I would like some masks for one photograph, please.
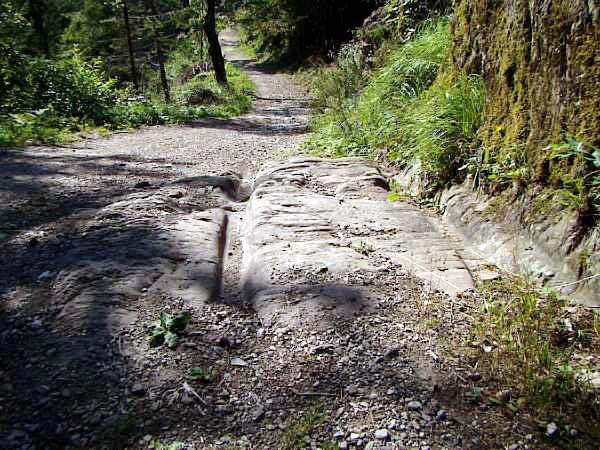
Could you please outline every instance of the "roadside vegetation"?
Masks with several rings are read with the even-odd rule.
[[[445,355],[465,370],[459,377],[465,387],[458,393],[467,403],[490,412],[490,419],[495,412],[527,422],[542,435],[547,448],[593,449],[600,438],[600,374],[598,367],[598,353],[600,349],[600,315],[591,308],[576,304],[552,290],[544,289],[522,277],[502,272],[495,280],[479,282],[476,293],[459,296],[453,300],[442,296],[433,296],[421,305],[422,331],[434,335],[438,354]]]
[[[68,2],[53,0],[51,6],[60,21],[46,10],[35,10],[36,2],[4,2],[0,9],[0,147],[40,142],[59,143],[76,140],[79,132],[109,132],[113,130],[168,123],[186,123],[207,117],[228,117],[248,111],[253,101],[254,87],[248,77],[233,65],[227,65],[228,82],[217,82],[203,28],[203,19],[207,9],[203,1],[194,1],[185,9],[176,9],[177,5],[162,1],[158,6],[159,18],[152,14],[151,2],[130,1],[123,4],[100,5],[85,1],[78,9]],[[123,5],[128,6],[131,15],[129,31],[133,36],[129,57],[126,47],[127,37],[120,22]],[[219,19],[216,29],[222,29],[227,22]]]
[[[510,143],[492,143],[489,137],[491,127],[495,126],[496,134],[507,132],[505,125],[489,125],[497,119],[489,106],[495,99],[486,95],[490,90],[480,73],[453,65],[457,50],[453,40],[460,39],[458,25],[463,20],[447,3],[441,2],[426,13],[413,4],[427,2],[406,2],[390,0],[379,13],[379,19],[355,32],[354,39],[339,50],[333,63],[304,71],[299,76],[311,86],[316,110],[312,125],[315,132],[306,147],[315,154],[325,156],[367,156],[389,162],[401,168],[411,166],[417,167],[423,198],[431,197],[447,186],[469,179],[474,187],[494,195],[510,191],[510,198],[542,189],[545,197],[579,213],[583,225],[577,233],[585,233],[595,226],[600,215],[600,149],[589,132],[572,132],[565,128],[544,139],[528,140],[526,124],[522,123],[521,137],[513,139]]]
[[[555,292],[542,290],[520,278],[515,277],[482,285],[482,302],[477,316],[472,322],[471,353],[473,366],[486,373],[495,386],[496,394],[489,397],[490,403],[503,404],[512,411],[528,408],[548,423],[556,422],[559,429],[558,436],[565,439],[564,444],[577,448],[585,448],[586,442],[600,441],[600,374],[594,368],[594,362],[600,347],[600,315],[588,308],[571,304]]]
[[[358,155],[363,156],[380,155],[392,162],[402,165],[418,159],[431,182],[431,188],[438,188],[458,178],[461,168],[470,155],[469,150],[483,121],[483,112],[485,100],[482,83],[479,77],[463,75],[453,78],[438,78],[439,68],[443,61],[450,41],[447,19],[443,18],[422,24],[420,29],[407,43],[389,51],[384,57],[382,66],[367,77],[361,73],[365,58],[356,44],[345,48],[340,53],[338,67],[315,72],[312,85],[317,105],[325,112],[315,118],[314,126],[317,132],[308,145],[317,154],[329,156]],[[345,86],[352,86],[349,92]]]

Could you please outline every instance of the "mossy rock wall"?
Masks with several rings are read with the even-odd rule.
[[[454,70],[480,74],[484,79],[487,97],[486,112],[486,124],[481,131],[482,145],[491,155],[509,152],[521,152],[525,154],[513,156],[527,160],[534,180],[542,182],[548,177],[547,145],[562,142],[567,134],[595,146],[600,146],[600,8],[597,0],[459,0],[451,27],[454,39],[450,67]]]

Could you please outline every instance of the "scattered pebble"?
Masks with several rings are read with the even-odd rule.
[[[385,429],[380,429],[375,431],[375,438],[379,440],[386,440],[390,437],[389,432]]]
[[[557,425],[553,422],[552,422],[548,424],[547,424],[545,433],[546,437],[551,438],[552,438],[556,437],[559,431],[559,429]]]
[[[420,410],[422,407],[422,403],[416,400],[411,400],[407,405],[408,409],[415,411]]]

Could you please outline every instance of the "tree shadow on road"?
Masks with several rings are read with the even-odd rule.
[[[178,270],[191,258],[186,249],[195,242],[209,241],[213,217],[193,215],[217,209],[233,197],[221,180],[201,178],[180,180],[184,186],[196,185],[197,190],[181,194],[177,183],[168,182],[155,189],[105,187],[96,197],[74,199],[70,209],[56,209],[23,225],[29,227],[64,218],[80,207],[91,210],[68,226],[39,236],[35,246],[13,240],[2,244],[4,272],[0,278],[0,378],[0,441],[4,449],[31,445],[38,448],[107,448],[144,447],[137,442],[146,435],[197,442],[225,442],[222,435],[246,436],[250,443],[267,442],[276,449],[284,440],[305,438],[289,435],[292,423],[317,404],[328,434],[332,423],[376,417],[383,405],[395,414],[405,413],[429,434],[434,428],[435,400],[441,402],[455,394],[450,385],[432,390],[432,380],[416,374],[424,365],[419,353],[401,344],[393,322],[381,323],[380,304],[391,290],[378,291],[366,284],[325,280],[299,285],[291,278],[282,280],[283,291],[271,293],[272,311],[252,295],[242,301],[239,286],[216,286],[218,262],[198,254],[198,267],[182,276]],[[174,312],[190,308],[195,319],[178,349],[150,349],[146,325],[164,310]],[[36,171],[22,162],[6,168],[16,182],[9,188],[18,193],[45,192],[49,197],[57,195],[58,183],[45,177],[62,174],[62,169]],[[206,383],[185,378],[191,367],[202,367],[215,376]],[[207,224],[203,232],[176,227],[193,219]],[[418,397],[424,408],[409,412],[405,399]],[[182,391],[183,383],[190,383],[202,400]],[[71,161],[68,157],[61,164],[96,164],[96,159]],[[289,326],[285,316],[303,315],[297,325]],[[394,286],[392,290],[410,292],[410,279],[405,286]],[[311,303],[312,316],[301,311],[305,301]],[[157,177],[153,171],[139,171],[138,176]],[[214,292],[227,293],[214,302]],[[169,282],[157,283],[166,274]],[[18,172],[30,178],[18,179]],[[397,353],[387,354],[396,345]]]

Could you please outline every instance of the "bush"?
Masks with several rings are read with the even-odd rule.
[[[20,74],[20,83],[10,83],[4,93],[0,107],[2,112],[19,113],[51,107],[59,116],[70,117],[101,123],[109,118],[111,108],[116,101],[115,90],[115,81],[108,78],[94,65],[87,63],[75,55],[75,57],[56,62],[41,58],[18,58],[12,72]]]
[[[256,51],[275,61],[284,61],[299,64],[308,57],[318,55],[326,57],[341,43],[350,37],[350,30],[359,25],[379,5],[377,0],[364,0],[353,2],[342,0],[258,0],[250,2],[246,2],[238,12],[236,20],[242,27],[246,42],[250,43]]]
[[[52,144],[63,143],[73,139],[72,131],[82,129],[84,125],[74,120],[62,117],[55,112],[53,108],[48,108],[27,113],[0,115],[0,147],[4,147],[12,145],[21,145],[31,142],[46,142]]]
[[[309,145],[325,153],[333,155],[355,154],[366,155],[378,148],[386,147],[393,141],[398,140],[398,128],[403,121],[403,111],[420,94],[431,85],[437,74],[438,69],[450,41],[446,20],[440,20],[434,23],[428,23],[406,44],[389,53],[381,68],[370,76],[362,93],[356,96],[349,91],[340,91],[344,97],[340,99],[336,98],[335,104],[328,105],[324,115],[315,121],[316,137],[311,140]],[[339,77],[343,81],[351,79],[355,76],[347,71],[348,64],[343,63],[336,66],[344,75]]]
[[[101,70],[100,62],[84,61],[76,48],[70,51],[71,56],[55,60],[38,57],[22,45],[24,37],[32,33],[30,25],[18,8],[0,2],[0,85],[0,146],[20,145],[34,142],[59,143],[75,139],[74,133],[96,127],[112,129],[131,128],[146,124],[187,123],[209,116],[227,117],[247,112],[251,107],[254,94],[254,87],[248,77],[232,65],[227,66],[230,84],[225,87],[218,84],[205,61],[207,48],[201,49],[193,28],[187,36],[178,38],[176,48],[168,52],[167,73],[175,101],[166,105],[160,96],[161,88],[157,73],[142,79],[143,96],[135,92],[124,82],[120,85]],[[227,25],[227,19],[219,20],[219,28]],[[92,1],[89,6],[93,9],[97,6]]]
[[[300,78],[309,85],[312,95],[313,106],[322,109],[336,109],[342,106],[348,100],[353,98],[363,89],[369,74],[361,45],[356,43],[351,43],[342,47],[337,56],[336,64],[330,67],[309,70],[301,74]]]
[[[314,121],[315,135],[307,145],[318,153],[332,156],[355,155],[369,156],[384,152],[388,158],[400,165],[419,159],[433,182],[431,187],[438,187],[453,180],[470,154],[470,147],[483,120],[484,102],[484,91],[480,78],[462,76],[455,80],[448,80],[438,77],[438,70],[443,61],[450,42],[447,19],[439,20],[425,24],[411,40],[389,53],[382,67],[373,74],[358,95],[351,94],[365,81],[356,84],[356,69],[341,55],[335,71],[339,73],[334,89],[329,89],[327,84],[322,83],[320,88],[315,90],[317,99],[325,98],[325,91],[333,100],[324,103],[325,113]],[[345,91],[342,85],[349,87]]]

